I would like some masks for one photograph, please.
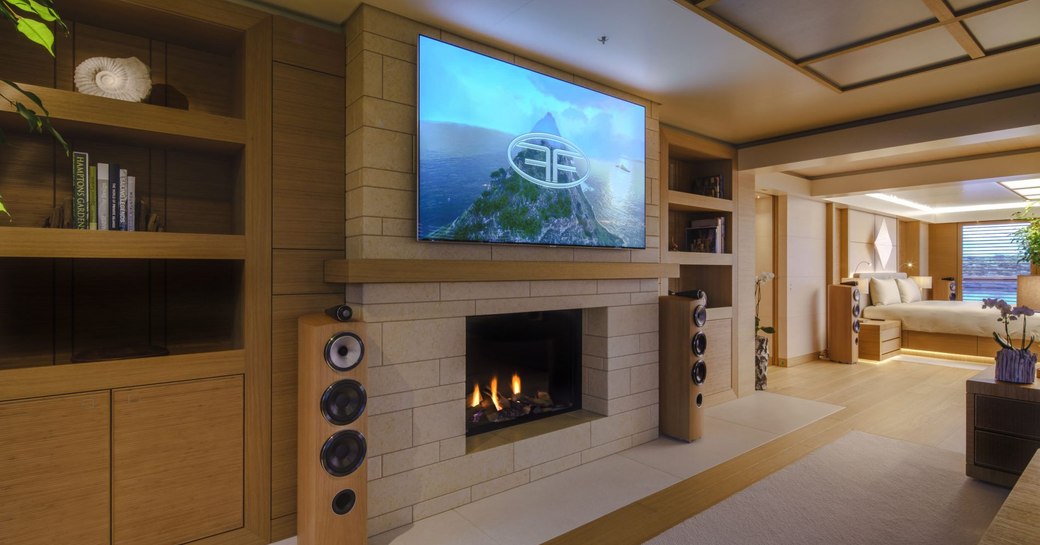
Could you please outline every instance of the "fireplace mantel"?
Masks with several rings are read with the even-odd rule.
[[[597,280],[620,279],[671,278],[680,276],[678,264],[659,263],[496,261],[366,259],[365,259],[326,260],[324,271],[325,281],[332,283],[393,283],[545,280]]]

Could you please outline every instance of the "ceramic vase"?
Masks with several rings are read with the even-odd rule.
[[[767,373],[769,360],[768,345],[768,338],[763,336],[756,336],[755,365],[755,390],[765,390],[767,382]]]
[[[1002,349],[996,354],[995,375],[996,380],[1000,381],[1023,384],[1030,384],[1034,382],[1036,373],[1037,354],[1027,350],[1007,349]]]

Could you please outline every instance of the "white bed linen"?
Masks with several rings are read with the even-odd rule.
[[[999,311],[993,308],[983,309],[981,302],[965,301],[929,301],[866,307],[863,312],[864,318],[900,320],[902,330],[982,336],[989,337],[995,330],[1004,336],[1004,325],[998,322],[1000,315]],[[1027,318],[1027,333],[1034,333],[1040,339],[1040,314]],[[1020,338],[1022,334],[1022,323],[1021,319],[1011,322],[1010,330],[1013,338]]]

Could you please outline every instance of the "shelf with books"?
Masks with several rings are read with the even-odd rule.
[[[665,251],[664,262],[669,263],[683,265],[732,265],[733,261],[733,254],[700,252],[678,251]]]
[[[670,190],[668,192],[667,199],[669,210],[674,211],[685,211],[689,212],[706,211],[732,212],[734,207],[732,200],[717,198],[685,192]]]
[[[97,231],[73,229],[45,229],[21,227],[0,228],[0,258],[104,258],[231,260],[243,260],[246,256],[246,238],[241,235],[197,234],[188,233]]]

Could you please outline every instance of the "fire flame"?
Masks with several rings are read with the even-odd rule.
[[[514,396],[518,396],[521,391],[521,383],[520,378],[516,372],[512,376],[512,391]]]
[[[491,400],[494,405],[497,411],[501,411],[502,408],[499,402],[497,389],[498,383],[497,376],[494,376],[491,381],[490,390],[491,388]]]
[[[479,407],[481,399],[480,391],[479,390],[479,386],[475,384],[473,392],[471,398],[470,406],[474,408]]]

